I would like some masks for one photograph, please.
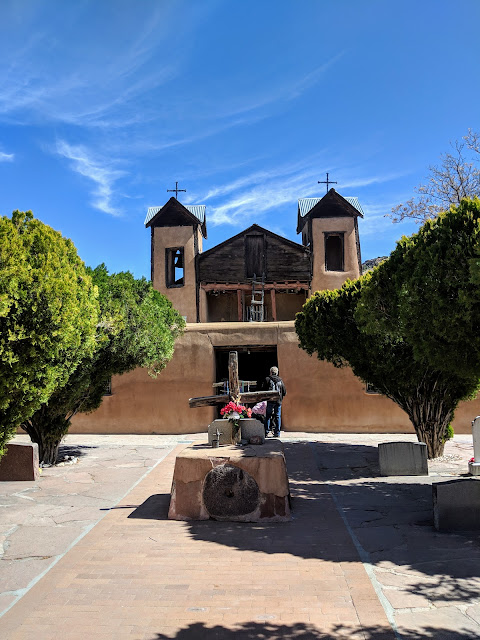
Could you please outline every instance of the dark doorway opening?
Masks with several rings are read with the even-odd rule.
[[[238,351],[239,375],[240,381],[246,381],[255,383],[249,385],[249,391],[261,390],[264,381],[269,373],[270,367],[274,366],[278,366],[277,349],[276,345],[270,345],[266,346],[215,347],[216,382],[228,381],[228,369],[229,353],[232,351]],[[223,389],[219,388],[218,392],[223,394]],[[247,391],[247,387],[243,390]]]

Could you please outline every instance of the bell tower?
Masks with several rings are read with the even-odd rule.
[[[297,233],[302,233],[302,244],[310,249],[311,259],[311,293],[320,290],[332,290],[340,287],[348,279],[357,279],[361,274],[361,258],[358,225],[358,216],[363,217],[363,212],[357,198],[350,197],[344,198],[331,188],[323,198],[308,198],[300,199],[298,205],[298,216]]]
[[[188,322],[198,322],[200,311],[199,290],[197,274],[197,255],[202,252],[202,241],[206,236],[205,205],[183,205],[175,197],[171,197],[163,207],[149,207],[144,225],[151,228],[151,278],[154,288],[170,299],[173,305]]]

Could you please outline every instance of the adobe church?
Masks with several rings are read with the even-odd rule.
[[[313,291],[339,288],[345,280],[358,278],[362,271],[358,219],[364,216],[358,198],[341,196],[332,187],[323,198],[306,198],[298,200],[297,233],[301,235],[301,243],[293,242],[255,224],[203,253],[202,242],[207,236],[206,206],[202,205],[183,205],[174,196],[162,207],[149,207],[144,224],[151,232],[151,279],[155,288],[170,299],[187,322],[185,334],[177,341],[173,358],[157,379],[151,379],[145,370],[139,369],[113,379],[111,393],[94,413],[76,415],[70,432],[169,434],[202,432],[218,413],[218,407],[189,408],[188,398],[224,393],[228,372],[228,352],[238,351],[239,375],[243,391],[259,389],[271,366],[277,365],[288,391],[282,410],[282,430],[314,432],[414,432],[406,414],[392,401],[368,388],[347,368],[339,369],[308,355],[299,348],[294,326],[295,315]],[[480,400],[459,405],[453,427],[459,433],[470,433],[472,417],[480,413]]]

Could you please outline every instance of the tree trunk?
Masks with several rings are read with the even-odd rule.
[[[419,442],[424,442],[427,446],[427,456],[429,460],[443,455],[448,424],[453,420],[454,408],[446,407],[443,398],[436,397],[434,393],[429,399],[427,395],[423,400],[418,399],[412,402],[407,412],[415,430]]]
[[[40,463],[54,465],[57,459],[59,445],[61,441],[61,438],[53,440],[50,437],[46,438],[40,429],[36,428],[36,426],[30,422],[22,424],[22,427],[28,434],[33,442],[38,445]]]
[[[38,411],[32,417],[29,421],[22,424],[22,428],[27,432],[33,442],[38,444],[39,452],[39,459],[40,463],[53,465],[56,464],[59,446],[62,439],[68,431],[71,422],[64,416],[52,416],[48,414],[48,409],[44,406]]]
[[[54,465],[57,461],[58,451],[60,440],[55,442],[45,442],[40,446],[39,444],[39,453],[40,461],[45,464],[49,464]],[[40,451],[42,452],[40,455]]]

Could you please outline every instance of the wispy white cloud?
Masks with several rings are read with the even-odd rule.
[[[215,226],[223,224],[237,226],[239,222],[243,224],[266,215],[271,211],[287,204],[292,207],[292,215],[295,215],[298,198],[319,194],[318,178],[323,173],[328,152],[324,150],[319,153],[297,162],[289,163],[252,173],[241,177],[228,183],[210,188],[207,192],[191,195],[190,200],[209,204],[209,223]],[[357,188],[396,179],[398,174],[391,174],[367,176],[363,178],[350,178],[346,174],[341,181],[342,193],[344,189]],[[371,207],[363,206],[367,213],[369,222],[374,217],[384,220],[383,215],[377,215],[376,204]],[[337,165],[342,166],[341,160],[330,155],[329,165],[332,170]],[[385,213],[383,204],[380,212]],[[273,226],[270,220],[269,227]]]
[[[113,204],[114,194],[114,185],[117,180],[125,175],[124,171],[103,165],[100,160],[93,157],[83,145],[71,145],[62,140],[57,140],[56,150],[59,155],[68,159],[72,170],[89,179],[94,182],[93,197],[91,203],[93,207],[105,213],[115,216],[121,216],[121,210]]]
[[[360,188],[371,185],[376,184],[380,184],[392,181],[397,179],[403,177],[409,173],[408,171],[403,171],[401,172],[394,172],[381,175],[368,176],[361,178],[355,178],[342,180],[341,184],[343,189],[348,188]]]
[[[23,29],[16,32],[15,47],[5,39],[0,44],[2,79],[0,87],[0,116],[9,121],[30,123],[50,120],[87,127],[118,127],[141,123],[156,118],[153,109],[138,109],[138,102],[177,74],[181,56],[174,51],[169,55],[162,48],[168,35],[168,7],[151,5],[131,13],[131,20],[116,23],[116,29],[104,29],[101,23],[89,28],[89,45],[85,47],[84,30],[77,26],[84,17],[81,13],[88,8],[88,2],[75,5],[67,4],[47,19],[48,10],[36,12],[32,5],[22,18]],[[59,37],[56,23],[60,23],[63,37]],[[162,63],[154,62],[160,50]],[[35,23],[35,30],[27,29]],[[19,48],[18,41],[23,43]]]
[[[319,82],[323,75],[344,56],[345,51],[342,51],[314,69],[301,77],[288,82],[283,76],[281,84],[277,87],[267,84],[254,95],[246,96],[235,96],[235,107],[226,108],[219,116],[231,118],[233,116],[257,111],[272,104],[286,102],[297,99]]]
[[[194,108],[183,113],[185,102],[182,98],[181,108],[172,94],[169,106],[163,105],[162,118],[170,126],[167,132],[161,128],[152,136],[150,131],[147,136],[141,136],[129,144],[129,148],[137,153],[156,153],[177,147],[187,146],[239,127],[246,127],[270,118],[275,112],[272,106],[285,104],[300,97],[309,89],[319,82],[324,73],[343,56],[343,51],[299,79],[289,82],[282,78],[281,86],[275,87],[268,83],[253,95],[239,95],[237,90],[232,89],[230,101],[223,94],[220,99],[214,95],[201,106],[198,101],[192,100]],[[176,128],[178,112],[182,112],[181,127]],[[185,122],[190,122],[191,132],[185,133]],[[157,107],[156,115],[160,114]]]
[[[272,209],[290,203],[294,207],[299,195],[310,192],[318,174],[314,162],[308,163],[302,162],[253,173],[238,179],[232,182],[209,190],[203,197],[199,196],[198,200],[203,202],[212,201],[209,210],[209,222],[215,226],[222,224],[236,225],[240,222],[244,223],[256,218],[263,216]]]
[[[0,162],[11,162],[13,161],[15,156],[12,152],[12,154],[10,154],[0,151]]]

